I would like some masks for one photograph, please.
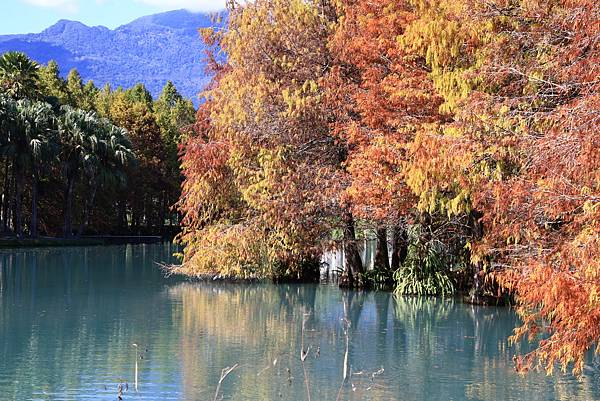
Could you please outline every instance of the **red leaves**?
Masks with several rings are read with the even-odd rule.
[[[580,374],[585,351],[600,340],[600,292],[598,217],[600,194],[598,143],[599,77],[600,47],[597,39],[600,7],[595,1],[577,1],[561,4],[538,0],[511,11],[510,17],[503,19],[503,27],[482,51],[488,56],[478,72],[490,97],[470,96],[471,107],[482,111],[506,108],[503,113],[482,112],[496,126],[505,127],[501,138],[494,137],[491,130],[470,137],[483,148],[504,147],[514,156],[507,160],[515,167],[505,170],[502,177],[482,182],[484,190],[476,193],[475,205],[486,212],[484,218],[486,234],[481,244],[494,259],[494,265],[511,267],[499,276],[503,285],[517,293],[523,326],[515,331],[515,338],[527,337],[535,338],[543,332],[548,336],[533,353],[517,360],[517,368],[524,371],[538,362],[551,372],[556,362]],[[495,16],[480,14],[485,19],[497,21]]]
[[[415,62],[415,56],[408,53],[398,40],[408,24],[417,18],[414,9],[406,3],[386,0],[364,2],[345,2],[343,21],[331,39],[331,47],[340,66],[334,69],[327,83],[336,115],[335,131],[349,146],[349,153],[346,165],[352,182],[345,195],[357,215],[380,221],[393,221],[408,213],[415,201],[406,184],[407,145],[413,137],[415,128],[422,124],[436,121],[440,118],[438,110],[442,100],[435,92],[426,67],[422,64]],[[335,102],[342,100],[341,107]]]

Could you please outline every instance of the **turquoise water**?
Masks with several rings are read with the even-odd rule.
[[[150,245],[2,251],[0,257],[0,400],[117,400],[117,386],[122,383],[124,400],[213,400],[223,368],[238,365],[223,381],[216,399],[233,400],[307,400],[307,390],[314,401],[343,400],[600,400],[600,375],[591,361],[579,380],[563,374],[550,377],[535,372],[523,378],[514,372],[511,359],[517,350],[508,346],[507,338],[518,319],[508,308],[476,307],[449,300],[423,299],[396,299],[388,293],[343,292],[330,285],[293,285],[192,283],[178,277],[165,278],[156,262],[170,262],[173,250],[170,245]],[[310,349],[303,366],[300,357],[301,344]],[[135,388],[136,360],[138,371],[138,392]],[[348,379],[341,383],[345,365]]]

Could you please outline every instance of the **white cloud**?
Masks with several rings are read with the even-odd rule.
[[[224,0],[137,0],[140,2],[166,10],[170,10],[183,8],[191,11],[200,12],[207,12],[218,11],[224,9],[226,1]]]
[[[26,3],[36,6],[51,8],[60,8],[69,12],[73,13],[77,11],[79,7],[79,0],[22,0]]]

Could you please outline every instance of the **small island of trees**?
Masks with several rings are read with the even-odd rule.
[[[202,31],[207,44],[215,47],[212,62],[215,78],[198,113],[197,133],[186,142],[181,164],[185,178],[179,208],[183,216],[184,261],[179,271],[195,276],[309,278],[318,273],[320,256],[332,249],[342,250],[345,261],[340,281],[343,286],[362,288],[392,283],[399,295],[440,295],[469,290],[470,298],[515,299],[524,325],[517,329],[515,338],[544,336],[535,351],[517,359],[517,367],[524,372],[538,360],[550,373],[558,362],[581,373],[586,352],[600,340],[600,136],[600,3],[594,0],[557,1],[451,0],[423,1],[356,1],[258,0],[246,3],[230,2],[227,28]],[[367,270],[358,250],[365,236],[377,241],[374,270]]]

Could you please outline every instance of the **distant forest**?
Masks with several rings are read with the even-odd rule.
[[[127,89],[97,88],[92,81],[83,82],[77,70],[71,70],[65,80],[61,76],[56,61],[41,67],[22,52],[7,52],[0,57],[0,181],[1,185],[0,232],[5,236],[29,237],[50,236],[76,237],[88,234],[145,234],[168,235],[177,231],[180,216],[172,208],[179,198],[181,180],[178,158],[178,148],[187,129],[191,129],[195,119],[195,110],[191,101],[183,98],[172,83],[168,81],[156,101],[142,83]]]

